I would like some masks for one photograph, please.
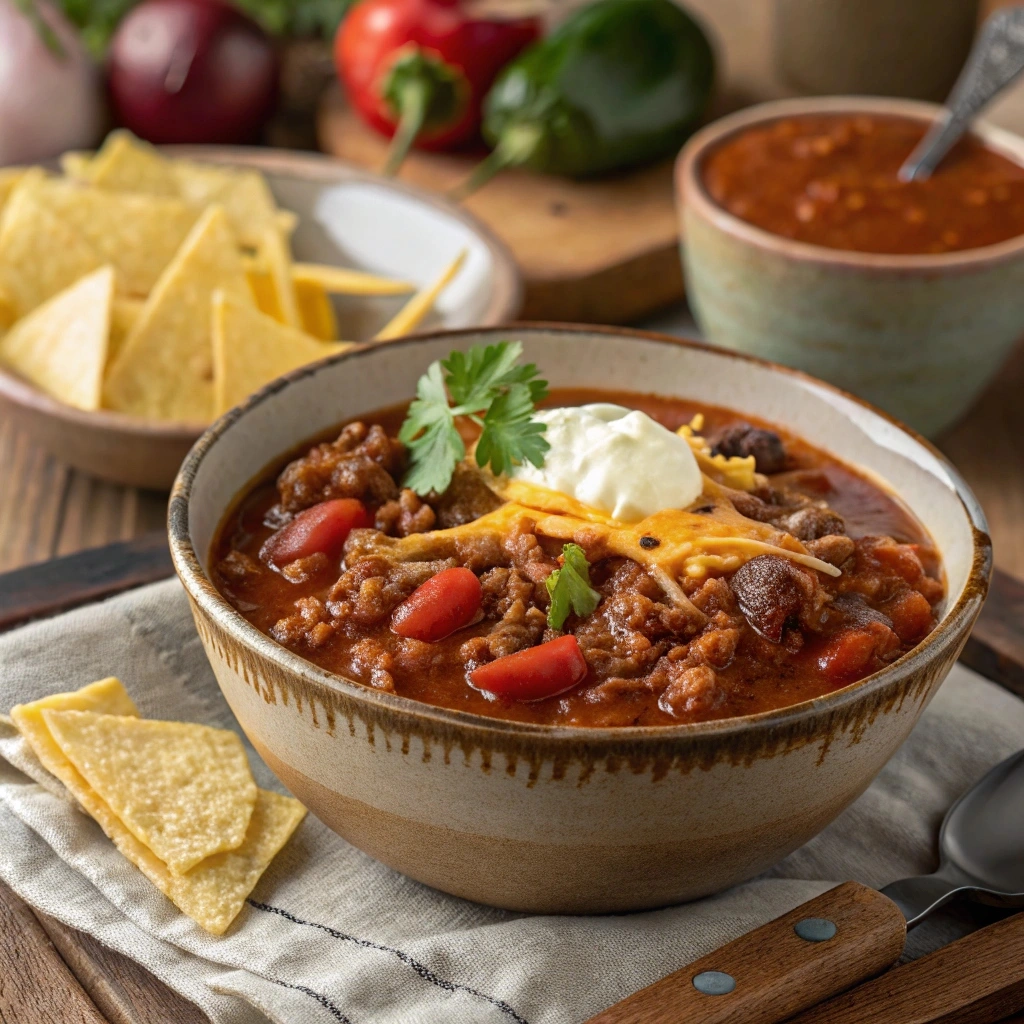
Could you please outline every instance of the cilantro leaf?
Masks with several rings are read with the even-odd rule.
[[[546,429],[546,424],[531,421],[534,408],[528,384],[518,383],[493,399],[483,420],[483,430],[476,447],[476,461],[481,468],[490,463],[493,473],[500,474],[527,460],[539,468],[550,445],[542,436]]]
[[[504,341],[495,345],[471,347],[467,352],[453,351],[447,359],[432,364],[417,385],[417,397],[411,405],[398,437],[410,447],[411,467],[403,484],[421,495],[447,488],[455,466],[465,455],[465,448],[455,424],[456,416],[467,416],[483,429],[476,448],[476,462],[482,467],[489,465],[497,475],[526,460],[539,467],[549,446],[542,436],[547,425],[533,421],[534,405],[548,395],[547,382],[537,379],[538,371],[534,364],[516,365],[522,353],[521,343]]]
[[[465,446],[455,424],[454,415],[448,404],[441,363],[433,362],[417,384],[417,397],[411,405],[397,437],[409,447],[412,465],[403,483],[418,494],[425,495],[432,491],[443,492],[449,485],[455,465],[465,457]]]
[[[584,550],[577,544],[570,543],[563,546],[563,566],[548,576],[546,586],[551,599],[547,621],[550,628],[561,630],[571,610],[581,617],[591,614],[600,603],[601,595],[590,586],[589,565]]]

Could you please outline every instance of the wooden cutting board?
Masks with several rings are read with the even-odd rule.
[[[517,170],[505,171],[464,202],[466,207],[486,224],[512,249],[526,282],[522,319],[627,324],[680,300],[684,295],[673,187],[673,160],[639,170],[584,183]],[[376,170],[383,165],[388,141],[364,125],[347,106],[338,88],[331,88],[323,98],[318,117],[318,138],[321,149],[345,161]],[[442,194],[464,179],[480,156],[413,152],[399,174],[403,180]]]

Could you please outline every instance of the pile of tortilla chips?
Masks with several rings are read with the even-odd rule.
[[[0,170],[0,362],[58,400],[85,410],[107,409],[147,419],[204,424],[280,374],[348,347],[339,337],[331,294],[398,295],[414,290],[406,283],[342,268],[292,262],[290,239],[296,217],[278,208],[260,172],[169,158],[124,131],[115,131],[94,157],[69,152],[62,160],[64,176],[49,175],[42,167]],[[415,295],[375,337],[386,339],[413,330],[460,267],[461,255],[432,286]]]
[[[241,741],[234,733],[195,724],[142,719],[119,680],[111,676],[74,692],[57,694],[11,709],[11,718],[43,767],[63,785],[85,812],[95,819],[123,855],[184,913],[212,934],[222,934],[236,917],[259,878],[305,816],[305,808],[295,799],[256,788]]]

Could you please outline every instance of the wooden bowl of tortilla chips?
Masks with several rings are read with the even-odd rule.
[[[193,147],[157,150],[123,132],[113,132],[96,155],[66,153],[59,176],[43,168],[0,168],[0,408],[40,445],[64,462],[105,480],[132,486],[167,489],[189,447],[214,418],[280,375],[350,344],[409,333],[418,327],[491,325],[513,319],[522,297],[518,272],[508,251],[468,214],[441,200],[320,156],[269,150]]]

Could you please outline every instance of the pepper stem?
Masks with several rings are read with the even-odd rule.
[[[427,131],[436,133],[457,125],[466,112],[471,90],[465,75],[461,69],[446,62],[437,55],[411,44],[397,51],[383,81],[381,95],[396,123],[396,128],[383,170],[384,175],[394,176],[421,133]]]
[[[388,178],[396,175],[424,126],[429,105],[429,100],[432,87],[426,80],[409,80],[402,86],[400,107],[401,113],[397,127],[391,141],[382,174]]]
[[[447,192],[447,197],[455,201],[463,200],[475,192],[503,170],[509,167],[524,164],[536,153],[544,137],[543,129],[537,124],[524,123],[513,125],[502,133],[497,144],[490,154],[478,164],[466,179]]]

